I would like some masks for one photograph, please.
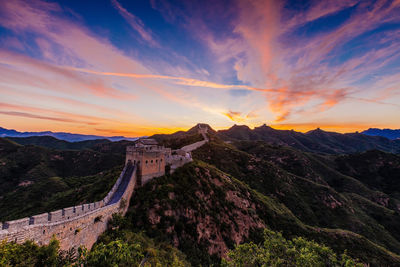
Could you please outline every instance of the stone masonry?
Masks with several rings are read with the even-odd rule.
[[[161,176],[165,174],[165,167],[169,164],[172,173],[177,168],[192,160],[191,151],[199,147],[209,140],[206,135],[208,129],[202,129],[199,125],[199,133],[203,134],[204,140],[173,151],[158,145],[156,141],[152,139],[140,139],[135,142],[134,146],[128,146],[126,152],[126,159],[125,166],[120,176],[112,188],[104,199],[97,202],[79,205],[12,221],[0,222],[0,240],[14,241],[20,243],[30,239],[41,245],[48,244],[52,237],[57,238],[60,242],[61,249],[65,250],[83,245],[90,249],[96,241],[100,234],[106,230],[108,222],[114,213],[120,213],[124,215],[126,213],[132,193],[136,186],[140,186],[155,177]]]
[[[108,221],[112,216],[113,213],[126,213],[128,206],[128,202],[135,186],[136,166],[130,166],[126,165],[117,181],[106,197],[100,201],[76,206],[17,220],[6,222],[0,224],[0,240],[15,241],[20,244],[26,240],[33,240],[40,245],[48,244],[53,236],[59,240],[61,249],[65,250],[83,245],[90,249],[97,239],[99,235],[106,230]],[[122,189],[123,192],[116,201],[111,201],[114,195]]]

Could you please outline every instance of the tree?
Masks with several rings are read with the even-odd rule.
[[[317,243],[313,241],[309,241],[301,237],[294,238],[290,240],[286,239],[279,233],[266,229],[264,231],[264,243],[257,245],[252,242],[239,245],[233,250],[229,251],[227,255],[228,259],[222,259],[222,265],[226,267],[269,266],[300,266],[304,267],[325,266],[331,266],[360,267],[364,265],[349,257],[345,252],[338,257],[331,248]]]
[[[0,266],[57,266],[61,265],[61,259],[58,254],[59,250],[59,243],[56,239],[52,239],[49,244],[50,245],[40,246],[36,245],[33,241],[27,241],[22,244],[18,244],[15,242],[6,242],[5,240],[0,243]]]

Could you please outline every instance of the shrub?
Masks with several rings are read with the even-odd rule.
[[[264,231],[264,243],[257,245],[252,242],[239,245],[233,250],[229,251],[227,260],[223,259],[221,264],[226,267],[231,266],[239,267],[252,266],[302,266],[306,267],[321,266],[345,266],[347,267],[354,266],[360,267],[364,265],[346,255],[346,252],[338,257],[331,248],[317,243],[313,241],[309,241],[301,237],[294,238],[290,240],[285,239],[282,234],[266,229]]]

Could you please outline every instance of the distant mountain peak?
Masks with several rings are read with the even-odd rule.
[[[44,136],[50,136],[60,140],[71,142],[76,142],[89,140],[106,139],[113,141],[127,140],[130,141],[138,139],[136,138],[131,138],[120,136],[110,136],[112,137],[93,135],[78,134],[63,132],[54,132],[50,131],[32,132],[20,132],[13,129],[8,129],[0,127],[0,137],[21,137]]]
[[[384,128],[386,129],[373,128],[369,128],[369,129],[362,132],[362,134],[372,136],[378,136],[385,137],[392,140],[399,139],[400,139],[400,129],[390,129]]]
[[[305,133],[308,134],[312,134],[321,133],[325,133],[327,132],[323,130],[318,127],[315,129],[311,130]]]
[[[198,132],[199,128],[207,128],[209,132],[215,132],[215,131],[209,124],[205,123],[197,123],[197,124],[188,130],[187,132],[190,133]]]
[[[239,125],[235,124],[230,128],[228,129],[249,129],[250,131],[250,128],[246,125]]]
[[[254,129],[269,130],[275,130],[273,128],[264,123],[263,125],[256,127]]]

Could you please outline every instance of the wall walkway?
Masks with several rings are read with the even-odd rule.
[[[18,243],[22,243],[27,240],[32,240],[41,245],[48,244],[54,235],[60,242],[61,249],[66,250],[83,245],[90,249],[100,236],[107,228],[108,221],[112,218],[112,214],[117,213],[125,214],[128,208],[129,202],[137,181],[137,166],[128,161],[113,187],[104,199],[97,202],[79,205],[16,220],[0,223],[0,240],[14,241]],[[172,167],[172,171],[188,162],[192,161],[190,152],[198,148],[209,141],[206,134],[208,129],[202,129],[199,125],[199,131],[205,140],[180,148],[184,151],[188,153],[189,157],[175,156],[171,156]]]
[[[27,240],[32,240],[41,245],[48,244],[53,235],[60,241],[60,247],[64,250],[82,245],[90,249],[96,241],[100,234],[106,230],[108,222],[114,213],[119,213],[125,214],[127,210],[130,198],[134,189],[136,182],[136,166],[128,163],[124,168],[120,176],[114,186],[103,200],[97,202],[80,205],[17,220],[0,223],[0,240],[15,241],[21,243]]]

